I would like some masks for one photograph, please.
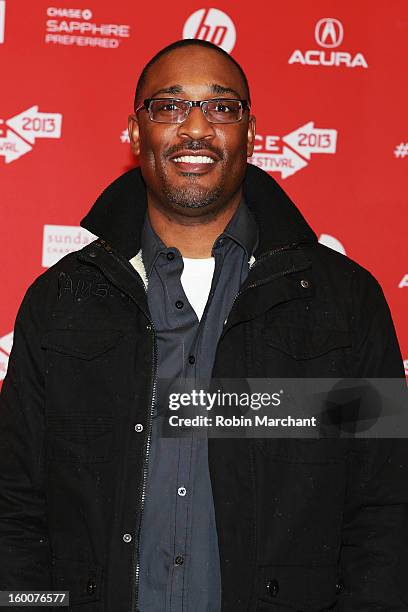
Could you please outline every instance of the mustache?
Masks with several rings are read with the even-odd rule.
[[[221,150],[210,143],[204,140],[188,140],[181,144],[173,145],[164,151],[164,156],[168,157],[179,152],[189,150],[194,151],[205,150],[213,153],[219,159],[223,159],[223,154]]]

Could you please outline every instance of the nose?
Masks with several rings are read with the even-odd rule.
[[[213,126],[205,117],[200,107],[193,107],[190,112],[187,118],[183,123],[179,125],[178,134],[180,138],[199,139],[207,139],[209,140],[215,137],[215,130]]]

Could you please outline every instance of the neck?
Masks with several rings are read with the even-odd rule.
[[[167,247],[174,247],[178,249],[183,257],[192,258],[211,258],[212,248],[215,241],[228,224],[238,207],[241,199],[241,192],[240,190],[220,212],[210,217],[203,215],[195,217],[191,217],[184,215],[175,215],[158,207],[148,195],[148,214],[153,229]]]

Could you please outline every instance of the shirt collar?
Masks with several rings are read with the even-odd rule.
[[[248,261],[258,245],[258,235],[259,233],[257,224],[254,218],[246,204],[244,198],[242,198],[236,211],[223,232],[220,237],[227,237],[238,243],[246,252]]]
[[[142,231],[141,244],[143,261],[146,271],[147,277],[149,278],[156,260],[160,253],[169,252],[171,250],[176,251],[176,249],[167,248],[160,238],[153,229],[147,211],[146,213]]]
[[[225,229],[215,242],[214,247],[218,246],[223,238],[227,238],[232,240],[240,245],[245,250],[248,260],[257,248],[258,242],[258,226],[253,216],[249,210],[243,198],[242,198],[238,207]],[[147,277],[149,277],[157,259],[160,254],[167,254],[171,252],[177,255],[181,255],[175,247],[167,247],[156,233],[151,225],[148,213],[146,213],[142,233],[141,242],[143,262],[146,270]]]
[[[141,235],[147,207],[146,186],[139,166],[130,170],[119,177],[106,188],[81,222],[82,226],[105,241],[113,248],[129,260],[141,250]],[[298,209],[274,179],[266,172],[248,162],[243,185],[243,192],[246,204],[258,225],[259,233],[259,243],[254,255],[258,258],[273,249],[304,244],[313,245],[317,244],[317,237]]]

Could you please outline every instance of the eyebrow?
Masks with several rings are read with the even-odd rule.
[[[209,89],[211,90],[211,93],[220,95],[231,94],[235,95],[239,99],[241,99],[241,94],[234,89],[229,87],[226,87],[216,83],[214,83],[209,85]],[[159,89],[151,95],[151,98],[155,98],[161,94],[168,94],[175,95],[180,94],[184,92],[183,86],[179,84],[175,84],[168,87]]]
[[[234,89],[229,87],[225,87],[219,84],[210,84],[210,88],[213,94],[222,94],[220,95],[226,94],[233,94],[239,99],[241,99],[241,94],[240,94]]]
[[[183,88],[182,85],[176,84],[166,88],[162,88],[158,90],[150,96],[153,98],[161,94],[172,94],[174,95],[179,94],[183,92]]]

